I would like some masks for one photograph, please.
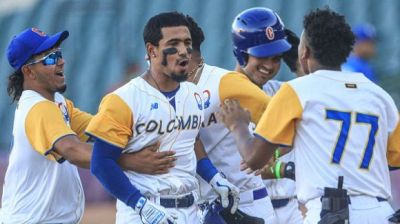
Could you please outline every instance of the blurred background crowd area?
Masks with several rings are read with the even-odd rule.
[[[192,16],[203,29],[206,37],[202,50],[205,61],[209,64],[233,70],[235,64],[231,44],[231,24],[235,15],[247,8],[259,6],[271,8],[279,14],[286,26],[297,34],[301,35],[303,16],[313,8],[328,6],[346,16],[347,21],[353,26],[368,23],[375,27],[376,33],[374,40],[376,47],[376,55],[369,60],[376,73],[377,84],[389,92],[399,107],[400,103],[400,0],[354,0],[350,1],[334,0],[0,0],[0,77],[2,81],[0,87],[0,185],[3,181],[8,157],[15,106],[6,93],[8,75],[12,72],[5,55],[6,47],[13,36],[29,27],[36,27],[50,34],[68,29],[70,36],[62,45],[63,55],[66,61],[65,70],[68,88],[65,96],[73,100],[76,106],[85,111],[96,113],[100,99],[107,93],[133,77],[146,71],[145,52],[142,36],[143,27],[149,18],[160,12],[176,10]],[[109,197],[87,171],[82,171],[82,175],[86,193],[88,203],[109,200]],[[282,68],[276,79],[285,81],[294,78],[287,67],[282,62]],[[399,193],[400,175],[394,177],[393,187],[397,198]],[[400,199],[395,199],[395,207],[400,207]]]

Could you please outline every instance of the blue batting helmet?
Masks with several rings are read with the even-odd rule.
[[[241,66],[245,66],[247,62],[247,54],[256,57],[267,57],[279,54],[288,51],[292,46],[287,42],[284,30],[284,25],[279,16],[275,12],[270,9],[261,7],[257,7],[255,8],[251,8],[244,11],[237,15],[233,21],[232,28],[233,51],[238,62]]]

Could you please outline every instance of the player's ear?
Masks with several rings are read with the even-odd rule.
[[[155,47],[154,45],[150,43],[146,43],[146,48],[147,54],[150,60],[152,59],[150,58],[155,58],[156,56]]]
[[[30,66],[31,65],[25,65],[21,67],[21,71],[25,78],[26,77],[30,79],[35,79],[36,75],[35,74]]]

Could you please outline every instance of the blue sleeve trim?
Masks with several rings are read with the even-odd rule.
[[[262,136],[256,133],[254,133],[254,136],[263,140],[271,144],[278,145],[280,147],[292,147],[292,145],[287,145],[274,143],[270,141]]]
[[[400,170],[400,167],[397,167],[389,166],[389,171],[391,171]]]
[[[218,173],[218,171],[212,163],[208,157],[204,157],[197,162],[197,174],[198,174],[205,180],[209,183],[214,176]]]
[[[62,136],[61,136],[55,140],[52,146],[52,148],[46,151],[45,150],[44,156],[48,156],[51,152],[55,150],[55,144],[64,137],[74,135],[72,136],[77,136],[74,134],[67,134]],[[57,159],[55,158],[57,162],[61,164],[61,163],[65,162],[65,158],[61,156],[61,158]]]
[[[84,133],[88,136],[89,136],[88,142],[89,140],[94,142],[96,140],[101,140],[103,142],[118,148],[122,150],[120,151],[124,150],[119,147],[119,146],[112,143],[103,138],[97,136],[91,133],[87,132]]]
[[[117,163],[118,158],[120,157],[123,149],[96,138],[94,143],[91,164],[91,173],[96,176],[106,190],[118,199],[122,201],[130,207],[134,208],[137,202],[142,195],[138,189],[132,185],[128,178],[124,173],[121,168]]]

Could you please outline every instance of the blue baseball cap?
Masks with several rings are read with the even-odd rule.
[[[69,32],[65,31],[59,32],[51,36],[36,28],[28,28],[19,34],[13,37],[7,48],[7,56],[9,64],[16,70],[20,69],[32,56],[43,52],[51,48],[65,40],[69,36]]]
[[[376,38],[376,31],[374,26],[370,24],[361,24],[356,26],[352,28],[352,30],[356,38],[356,41],[362,41],[375,40]]]

